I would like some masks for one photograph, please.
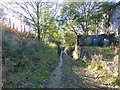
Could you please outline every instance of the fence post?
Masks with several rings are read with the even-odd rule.
[[[18,31],[18,27],[16,27],[17,32]]]
[[[14,28],[14,22],[13,24],[13,30]]]
[[[24,24],[24,33],[26,31],[25,26]]]
[[[9,17],[9,26],[11,29],[11,19]]]
[[[21,33],[22,31],[22,23],[21,25]]]

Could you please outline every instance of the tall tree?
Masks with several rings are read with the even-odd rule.
[[[94,24],[97,24],[97,22],[94,22],[95,20],[99,22],[98,20],[100,20],[101,16],[100,12],[99,14],[99,9],[100,3],[90,2],[79,2],[75,3],[77,2],[71,2],[73,3],[68,3],[64,5],[61,13],[63,14],[60,16],[64,16],[61,18],[65,21],[62,23],[64,23],[68,26],[69,30],[71,27],[71,31],[75,32],[76,34],[80,33],[80,31],[84,32],[84,34],[88,34],[89,31],[93,29],[90,27]],[[77,25],[74,25],[75,24]]]
[[[57,4],[50,2],[42,2],[41,0],[35,1],[37,2],[33,1],[29,1],[25,0],[26,1],[22,0],[24,1],[21,3],[17,3],[19,2],[14,1],[14,4],[12,3],[13,4],[15,8],[13,10],[15,13],[23,17],[25,22],[29,25],[32,25],[33,26],[35,31],[37,31],[37,36],[39,41],[40,39],[40,38],[42,30],[42,26],[44,22],[43,19],[46,12],[44,11],[47,11],[47,13],[52,13],[47,17],[51,17],[55,15],[56,15],[56,6]]]
[[[101,7],[105,6],[104,3],[105,2],[67,2],[69,3],[64,3],[63,6],[62,10],[61,8],[61,12],[60,21],[59,19],[60,25],[62,25],[64,28],[64,30],[69,31],[71,31],[75,33],[76,37],[76,43],[79,47],[79,35],[82,34],[88,35],[89,33],[98,34],[100,31],[99,32],[100,28],[99,26],[100,24],[103,20],[104,19],[103,16],[104,15],[106,10],[105,11],[105,7],[104,9]]]

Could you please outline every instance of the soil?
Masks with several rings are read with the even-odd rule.
[[[83,66],[79,64],[76,63],[75,60],[74,60],[70,57],[64,53],[62,53],[62,63],[61,67],[59,62],[59,64],[51,75],[48,81],[43,87],[44,88],[100,88],[98,84],[97,83],[90,80],[90,77],[88,77],[84,74],[86,74]]]

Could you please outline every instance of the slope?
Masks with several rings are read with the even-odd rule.
[[[49,76],[56,66],[59,61],[59,58],[57,52],[56,46],[52,47],[47,44],[44,44],[43,42],[35,40],[33,40],[30,38],[26,38],[22,36],[20,36],[20,34],[15,32],[15,30],[11,30],[10,28],[6,27],[3,26],[2,43],[2,51],[3,57],[2,55],[3,63],[3,87],[6,88],[23,88],[27,87],[32,88],[38,88],[42,87],[43,84],[47,81]]]

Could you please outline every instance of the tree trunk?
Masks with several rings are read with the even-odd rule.
[[[79,34],[78,36],[76,32],[75,35],[76,33],[76,42],[75,47],[73,53],[73,57],[74,59],[78,59],[79,57],[78,58],[79,54]]]
[[[40,40],[40,28],[39,17],[40,19],[39,14],[39,1],[37,4],[37,24],[38,36],[38,40]]]
[[[77,35],[77,46],[78,58],[80,57],[80,44],[79,39],[80,41],[80,35]]]

